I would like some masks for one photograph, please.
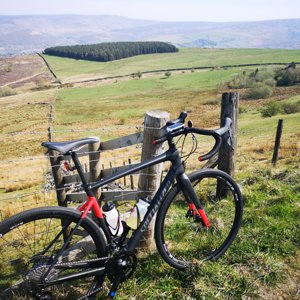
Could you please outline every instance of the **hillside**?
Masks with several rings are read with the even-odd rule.
[[[162,22],[147,20],[140,20],[130,19],[118,16],[97,16],[63,15],[37,16],[0,16],[0,55],[5,55],[25,53],[31,53],[37,51],[41,51],[47,47],[62,45],[84,44],[117,41],[151,41],[155,40],[170,42],[182,47],[244,48],[271,48],[298,49],[300,45],[300,19],[247,22],[231,22],[227,23],[205,22]]]
[[[48,129],[54,113],[54,141],[60,141],[98,135],[104,141],[136,132],[141,129],[146,111],[154,109],[167,110],[174,119],[180,111],[186,110],[196,127],[215,128],[219,126],[221,93],[229,90],[229,83],[239,74],[249,77],[260,73],[262,78],[281,66],[259,66],[219,67],[231,64],[237,65],[255,63],[300,61],[300,51],[295,50],[195,49],[181,49],[178,53],[170,55],[144,55],[107,63],[91,62],[45,56],[54,71],[64,82],[94,76],[119,76],[139,71],[144,72],[140,78],[131,76],[84,83],[59,85],[44,66],[42,58],[37,55],[20,56],[0,59],[0,67],[4,72],[4,76],[0,77],[0,86],[11,86],[18,94],[0,98],[1,119],[0,174],[0,221],[19,211],[44,205],[56,205],[54,190],[45,190],[50,167],[40,142],[48,140]],[[130,297],[138,299],[168,299],[264,299],[299,299],[300,260],[299,241],[300,200],[299,195],[299,156],[300,110],[287,113],[281,111],[271,117],[264,118],[260,111],[275,103],[281,106],[294,107],[300,103],[300,84],[292,86],[272,88],[273,94],[265,99],[246,99],[247,88],[231,88],[240,94],[240,106],[238,120],[238,142],[235,178],[242,190],[245,202],[243,224],[237,238],[224,256],[216,262],[207,262],[191,272],[179,272],[168,267],[159,257],[156,251],[140,253],[138,267],[133,277],[121,285],[118,296],[120,300]],[[140,161],[141,147],[132,146],[118,151],[101,151],[101,167],[122,166],[131,158],[133,164]],[[197,157],[213,145],[203,136],[199,141],[197,150],[185,163],[188,173],[202,166]],[[276,167],[271,167],[272,152],[278,118],[284,119],[279,159]],[[162,68],[183,69],[171,72],[170,77],[163,72],[153,74],[145,73]],[[189,153],[193,142],[187,137],[184,149]],[[212,66],[208,69],[194,69],[202,66]],[[0,276],[0,287],[4,277],[2,272]],[[133,180],[139,179],[136,173]]]

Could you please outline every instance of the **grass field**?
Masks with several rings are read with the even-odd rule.
[[[237,239],[224,257],[217,262],[204,264],[194,273],[176,271],[167,266],[155,252],[141,253],[137,271],[129,281],[121,286],[117,299],[235,299],[239,300],[262,299],[299,299],[300,265],[299,241],[300,216],[299,163],[300,113],[281,114],[268,118],[261,117],[261,109],[269,102],[295,103],[300,100],[300,85],[283,88],[273,88],[273,95],[267,99],[249,100],[244,99],[245,90],[240,89],[240,112],[239,116],[237,169],[235,177],[241,188],[245,198],[244,223]],[[56,141],[97,135],[103,140],[136,132],[135,126],[142,126],[145,111],[152,109],[165,109],[175,118],[181,110],[186,110],[196,126],[207,128],[219,126],[221,92],[228,91],[226,83],[240,72],[250,73],[255,67],[173,72],[169,78],[162,74],[152,77],[143,75],[141,79],[113,80],[106,83],[97,82],[91,87],[87,85],[20,94],[0,99],[2,117],[0,123],[2,142],[0,146],[0,200],[40,190],[44,174],[48,169],[47,159],[37,159],[44,154],[39,142],[46,141],[49,122],[49,105],[54,103],[54,137]],[[141,56],[105,64],[50,57],[46,58],[59,77],[67,81],[72,77],[81,78],[96,76],[102,77],[171,68],[192,68],[209,65],[216,66],[233,64],[300,61],[300,51],[274,50],[233,50],[187,49],[175,54]],[[278,118],[284,119],[281,146],[277,168],[271,168],[272,151]],[[26,208],[52,202],[42,194],[16,200]],[[3,218],[13,213],[14,201],[6,200],[0,211]],[[115,162],[118,155],[102,153],[101,159],[107,168],[110,161]],[[196,155],[190,158],[186,166],[189,171],[199,167]],[[122,156],[134,156],[136,163],[139,159],[136,148],[132,153],[123,151]],[[201,139],[199,146],[204,152],[208,145],[206,139]],[[36,160],[21,161],[26,156],[34,157],[38,156]],[[191,144],[187,140],[187,149]]]
[[[197,72],[186,74],[173,75],[167,79],[166,77],[137,79],[123,82],[116,82],[111,85],[105,85],[89,88],[84,87],[60,90],[59,94],[59,98],[57,102],[58,122],[65,124],[81,121],[89,122],[97,120],[117,122],[127,123],[127,119],[131,120],[137,118],[141,119],[147,109],[167,109],[176,114],[178,111],[199,106],[201,101],[208,100],[212,97],[216,97],[216,89],[232,76],[235,71],[231,70],[223,70],[219,71],[213,71]]]
[[[300,50],[283,50],[249,49],[198,49],[182,49],[177,53],[145,55],[105,63],[71,59],[45,55],[44,56],[53,70],[57,77],[66,82],[76,79],[82,79],[94,77],[99,77],[103,78],[113,76],[127,75],[132,73],[181,68],[214,67],[241,64],[250,64],[273,63],[279,62],[282,63],[299,62]]]

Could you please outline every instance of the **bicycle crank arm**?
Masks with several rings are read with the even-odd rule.
[[[120,270],[120,271],[116,277],[113,283],[109,293],[106,299],[107,300],[115,299],[114,298],[116,294],[116,291],[121,281],[123,276],[124,276],[124,274],[122,270]]]

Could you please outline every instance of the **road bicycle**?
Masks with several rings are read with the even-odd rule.
[[[223,255],[236,237],[242,221],[243,201],[239,187],[229,175],[221,171],[213,169],[201,169],[189,175],[185,174],[185,164],[176,145],[175,137],[191,135],[194,142],[197,134],[213,137],[215,141],[214,145],[208,153],[199,157],[200,161],[207,160],[216,154],[222,142],[230,143],[231,133],[231,120],[227,118],[224,126],[216,130],[195,129],[190,120],[185,127],[186,112],[182,112],[178,119],[168,122],[164,128],[164,135],[152,142],[157,145],[167,141],[168,148],[164,153],[96,182],[87,182],[76,150],[84,145],[96,142],[95,137],[65,142],[46,142],[41,144],[48,149],[57,151],[63,155],[70,155],[82,181],[82,186],[89,199],[78,209],[59,207],[46,207],[33,209],[20,213],[5,220],[0,225],[0,299],[91,299],[102,295],[108,299],[113,299],[120,284],[133,274],[137,266],[137,245],[156,214],[154,235],[157,249],[162,258],[172,267],[182,270],[191,270],[200,266],[203,262],[217,259]],[[96,190],[118,179],[166,161],[170,161],[170,167],[152,200],[143,219],[136,230],[131,230],[124,221],[124,230],[121,236],[112,235],[104,217],[101,206],[103,201],[98,202],[95,196]],[[193,147],[192,153],[198,147]]]

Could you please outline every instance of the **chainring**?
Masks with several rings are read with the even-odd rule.
[[[115,281],[116,276],[120,274],[121,271],[123,273],[121,277],[120,282],[123,282],[129,278],[134,272],[137,266],[137,259],[135,254],[129,251],[123,251],[118,253],[117,253],[111,258],[109,260],[107,264],[106,271],[107,269],[107,275],[111,282]]]

